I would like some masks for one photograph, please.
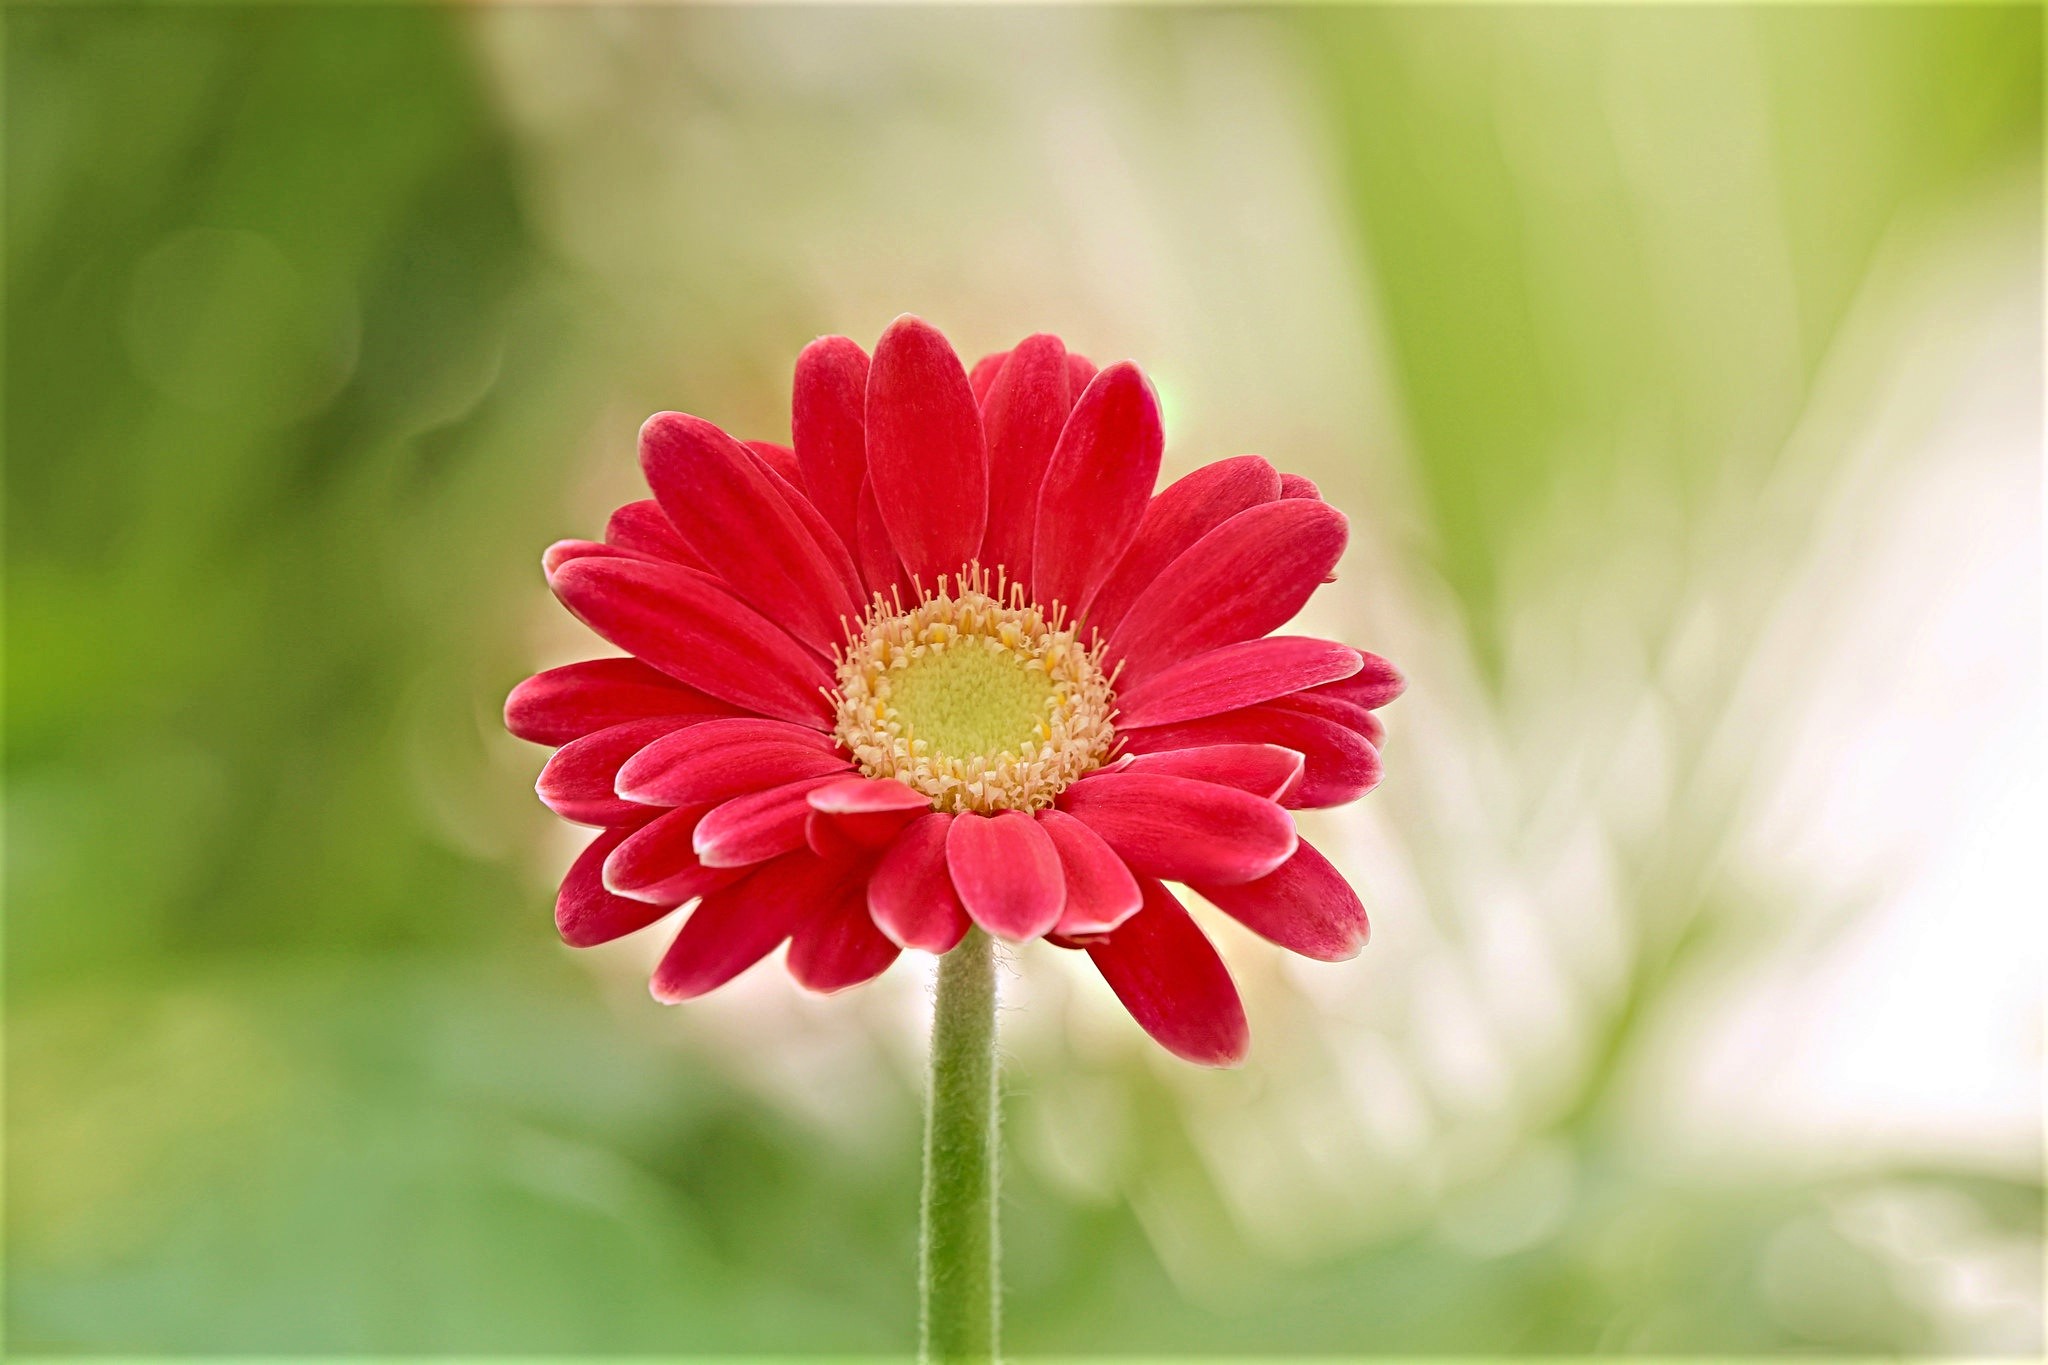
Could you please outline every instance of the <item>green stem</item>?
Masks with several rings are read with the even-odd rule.
[[[995,1360],[1000,1308],[997,1227],[998,1130],[996,1056],[996,967],[993,941],[977,927],[940,959],[931,1050],[931,1066],[925,1134],[920,1278],[922,1359],[934,1365]]]

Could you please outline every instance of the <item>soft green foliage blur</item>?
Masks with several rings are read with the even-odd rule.
[[[1887,233],[2019,177],[2039,200],[2041,15],[2033,8],[664,11],[15,6],[5,13],[6,1348],[16,1353],[905,1351],[913,1341],[920,988],[836,1000],[662,1011],[636,983],[645,948],[575,956],[553,940],[548,879],[574,850],[527,789],[542,756],[498,731],[502,694],[526,671],[591,652],[545,597],[537,555],[633,494],[636,422],[668,406],[785,440],[788,364],[810,336],[924,312],[973,353],[1048,328],[1098,358],[1157,362],[1175,468],[1253,447],[1318,479],[1372,547],[1334,592],[1362,644],[1398,652],[1385,597],[1413,584],[1410,635],[1470,658],[1474,685],[1396,704],[1379,840],[1406,848],[1420,903],[1448,904],[1475,855],[1415,794],[1417,769],[1464,770],[1527,700],[1512,685],[1517,637],[1588,586],[1698,575],[1696,519],[1772,480]],[[1225,950],[1256,989],[1252,1064],[1236,1076],[1184,1073],[1092,1016],[1070,1043],[1043,947],[1024,955],[1004,1206],[1009,1345],[1018,1352],[1903,1352],[1973,1344],[1830,1217],[1831,1201],[1874,1188],[1935,1191],[1988,1237],[2039,1241],[2039,1179],[1957,1159],[1846,1173],[1801,1161],[1679,1176],[1630,1136],[1631,1063],[1693,965],[1772,951],[1764,926],[1803,893],[1729,884],[1718,868],[1741,777],[1701,772],[1721,712],[1674,698],[1659,828],[1613,843],[1625,934],[1581,1058],[1532,1106],[1459,1128],[1471,1169],[1576,1171],[1532,1240],[1455,1236],[1493,1187],[1351,1156],[1335,1133],[1382,1103],[1313,1033],[1321,1005],[1289,992],[1242,935]],[[1260,1169],[1318,1165],[1356,1201],[1292,1240],[1255,1234]],[[1649,599],[1592,626],[1591,647],[1659,655],[1680,624]],[[1404,922],[1373,900],[1378,943],[1316,981],[1393,983]],[[1281,166],[1333,228],[1257,219],[1259,174]],[[1378,351],[1322,334],[1350,290]],[[1757,557],[1800,536],[1781,508],[1753,528]],[[1236,53],[1254,56],[1273,96],[1240,106]],[[1432,747],[1402,734],[1406,705],[1436,708]],[[1559,827],[1492,809],[1518,846]],[[1724,641],[1711,673],[1732,687],[1746,653]],[[1272,250],[1215,250],[1219,220]],[[1281,430],[1229,394],[1272,394]]]

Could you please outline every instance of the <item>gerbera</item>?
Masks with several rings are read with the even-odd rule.
[[[569,610],[627,656],[576,663],[529,678],[507,700],[506,725],[522,738],[559,747],[539,777],[539,797],[559,815],[603,830],[569,869],[556,906],[561,936],[578,947],[619,938],[695,902],[651,978],[656,998],[674,1003],[717,988],[787,941],[787,968],[804,987],[829,992],[872,980],[907,947],[946,954],[976,925],[1000,939],[1083,949],[1142,1028],[1181,1058],[1221,1066],[1241,1059],[1249,1037],[1240,998],[1220,957],[1165,882],[1180,882],[1280,947],[1325,961],[1351,957],[1367,938],[1367,916],[1352,888],[1297,832],[1291,810],[1350,802],[1380,779],[1378,709],[1403,686],[1386,661],[1339,642],[1274,634],[1331,575],[1347,539],[1346,519],[1307,482],[1249,454],[1207,465],[1155,494],[1164,438],[1156,396],[1135,364],[1098,368],[1044,334],[966,369],[939,331],[906,315],[867,353],[842,336],[814,341],[795,366],[792,447],[738,441],[704,419],[662,412],[642,427],[639,456],[654,498],[617,509],[599,541],[562,541],[543,556],[550,586]]]

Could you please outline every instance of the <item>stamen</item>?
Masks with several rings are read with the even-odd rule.
[[[1058,608],[1050,619],[1006,576],[973,566],[959,576],[944,577],[908,611],[877,596],[837,665],[836,736],[867,776],[899,780],[930,796],[936,809],[950,811],[1036,810],[1050,805],[1064,787],[1109,758],[1115,739],[1110,682]]]

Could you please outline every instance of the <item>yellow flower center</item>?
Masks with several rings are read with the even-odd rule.
[[[836,737],[868,777],[896,779],[929,796],[937,809],[949,811],[1033,810],[1049,806],[1063,788],[1107,759],[1113,744],[1110,684],[1076,634],[1026,601],[1021,586],[993,587],[989,575],[977,569],[962,576],[951,592],[945,579],[907,612],[877,601],[837,666]]]

